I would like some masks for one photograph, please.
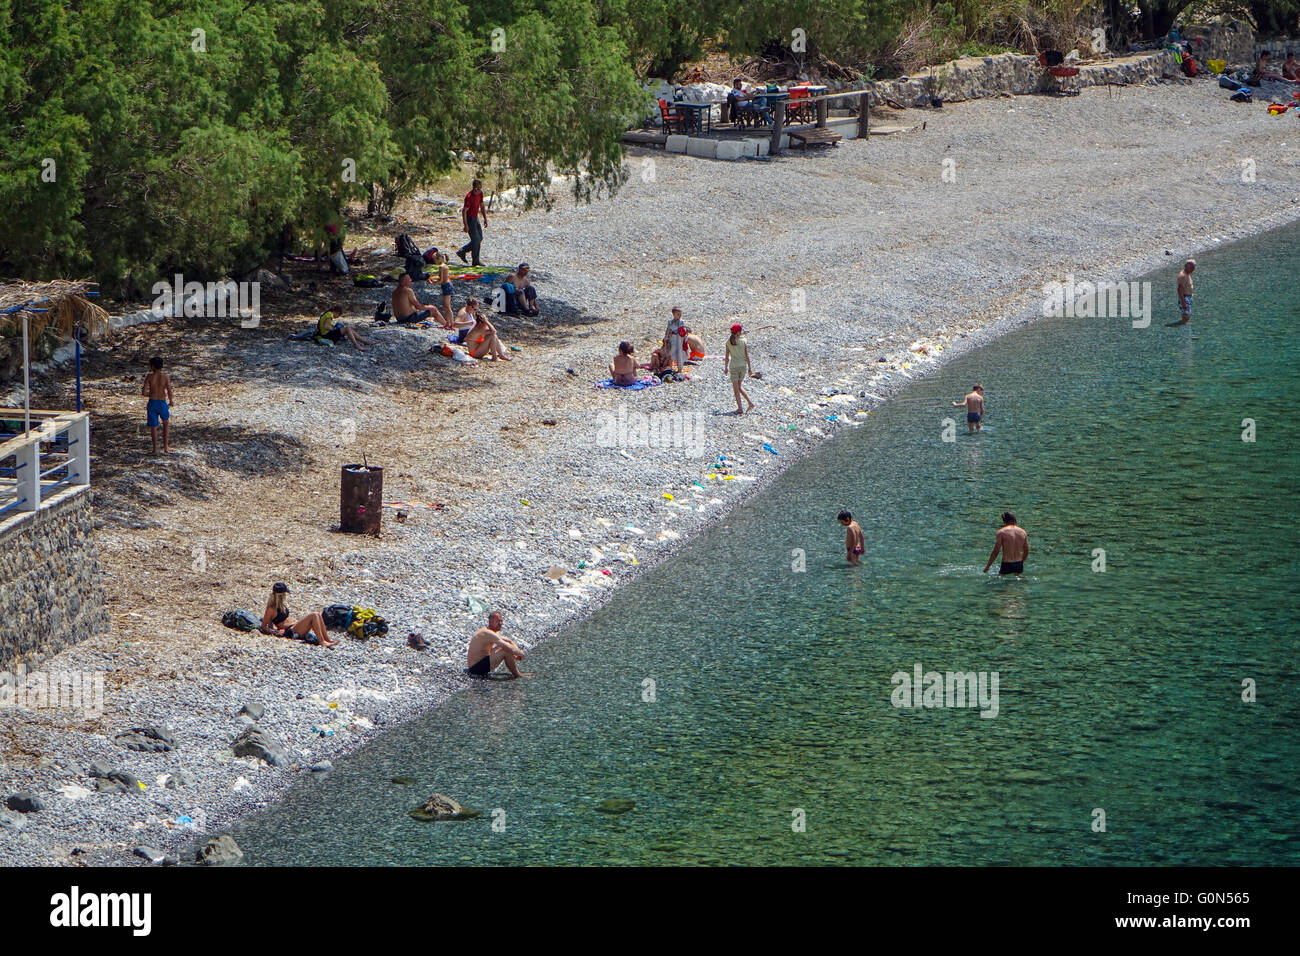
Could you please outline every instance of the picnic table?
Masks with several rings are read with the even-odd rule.
[[[711,123],[713,104],[708,102],[702,103],[676,100],[672,103],[674,111],[683,116],[687,131],[693,130],[700,133],[711,131]]]

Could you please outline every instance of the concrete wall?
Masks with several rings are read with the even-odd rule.
[[[65,492],[61,498],[36,513],[0,524],[0,670],[13,671],[21,662],[30,669],[45,658],[108,628],[97,550],[94,539],[90,491],[79,489]]]

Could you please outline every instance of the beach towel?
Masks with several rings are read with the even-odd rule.
[[[622,386],[615,385],[612,376],[594,384],[596,388],[605,389],[620,389],[634,391],[642,390],[648,388],[661,384],[659,380],[651,376],[647,376],[642,378],[630,385]]]

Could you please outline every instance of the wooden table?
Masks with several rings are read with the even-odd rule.
[[[687,127],[701,133],[711,131],[712,103],[698,103],[682,101],[673,101],[672,108],[683,116]],[[691,115],[687,116],[688,111]]]

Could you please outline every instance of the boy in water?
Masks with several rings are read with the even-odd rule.
[[[141,394],[147,397],[147,422],[151,432],[152,454],[158,454],[158,431],[161,423],[164,453],[169,453],[169,406],[175,402],[170,377],[162,371],[163,361],[160,356],[150,358],[151,371],[145,376]]]
[[[980,384],[975,384],[970,393],[966,395],[962,402],[952,402],[953,407],[965,407],[967,412],[968,435],[982,430],[982,418],[984,410],[984,402],[983,389]]]
[[[859,558],[864,552],[864,535],[859,523],[854,520],[850,512],[843,511],[838,514],[838,522],[847,528],[846,537],[846,546],[848,563],[855,565],[860,563]]]
[[[1194,259],[1187,259],[1177,278],[1177,295],[1179,304],[1180,320],[1177,324],[1188,324],[1191,320],[1191,313],[1194,289],[1193,274],[1196,264]]]

